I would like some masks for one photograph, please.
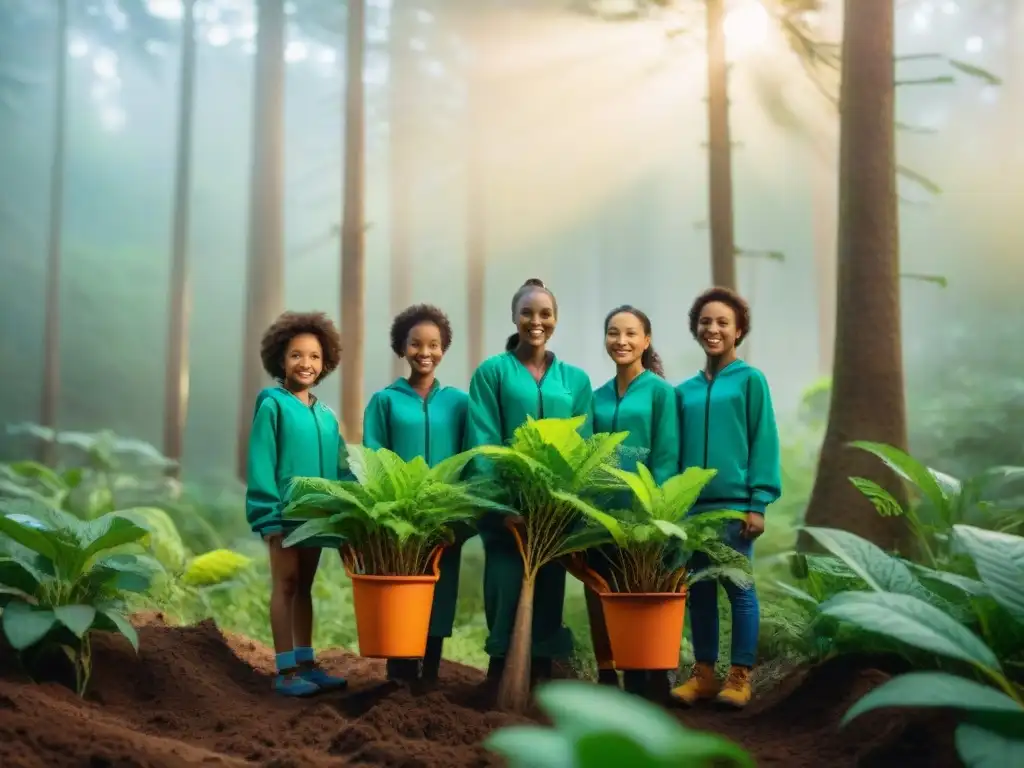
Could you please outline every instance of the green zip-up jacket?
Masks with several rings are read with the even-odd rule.
[[[436,380],[426,398],[422,398],[403,377],[373,395],[364,412],[364,445],[373,449],[385,448],[398,454],[405,462],[422,455],[428,465],[432,466],[462,451],[465,439],[468,401],[468,394],[456,388],[443,386]]]
[[[631,381],[622,397],[618,395],[616,381],[614,377],[594,392],[592,425],[594,433],[628,431],[629,435],[620,447],[620,466],[625,470],[633,472],[638,464],[645,464],[657,482],[662,483],[679,472],[679,427],[676,395],[673,386],[652,372],[646,370]]]
[[[270,387],[262,390],[257,397],[249,443],[247,466],[246,516],[252,530],[262,536],[289,532],[300,525],[300,521],[283,520],[282,513],[290,480],[294,477],[320,477],[331,480],[338,480],[341,455],[341,442],[339,424],[335,414],[317,398],[309,407],[282,387]]]
[[[677,386],[680,407],[681,467],[696,466],[717,469],[717,474],[703,490],[692,512],[726,509],[764,513],[767,506],[781,496],[781,469],[780,442],[769,387],[762,372],[739,359],[724,367],[710,381],[702,371]]]
[[[555,356],[539,383],[512,351],[490,357],[479,366],[472,376],[469,391],[468,425],[468,448],[483,445],[505,445],[510,441],[516,428],[526,422],[527,418],[568,418],[583,415],[589,416],[579,432],[586,438],[592,434],[590,415],[591,410],[592,386],[589,377],[582,369],[563,362]]]

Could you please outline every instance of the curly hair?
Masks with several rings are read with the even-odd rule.
[[[409,307],[397,315],[393,320],[390,331],[390,341],[391,349],[398,358],[404,357],[406,343],[410,332],[417,325],[428,322],[434,324],[440,330],[443,353],[448,351],[452,341],[452,329],[447,315],[436,306],[425,304],[420,304]]]
[[[606,316],[604,324],[605,331],[607,334],[608,326],[614,316],[623,313],[631,314],[640,322],[646,336],[652,337],[652,325],[648,316],[642,311],[631,305],[623,305],[614,309]],[[641,355],[641,363],[644,369],[650,371],[660,377],[665,379],[665,374],[662,360],[651,344]]]
[[[511,310],[514,320],[515,318],[517,306],[524,296],[534,291],[540,291],[547,294],[551,298],[554,314],[557,319],[558,307],[557,300],[551,290],[538,278],[531,278],[526,280],[520,288],[514,293],[511,303]],[[512,351],[517,347],[519,336],[518,331],[508,337],[505,347],[506,351]]]
[[[284,359],[289,344],[297,335],[310,334],[317,338],[322,348],[323,356],[322,370],[315,383],[318,383],[337,368],[340,362],[342,344],[339,331],[331,319],[324,312],[285,312],[266,330],[262,338],[260,353],[264,369],[276,381],[283,382],[285,378]]]
[[[694,338],[698,337],[697,330],[701,312],[708,303],[719,302],[728,306],[735,312],[737,329],[740,334],[736,342],[737,348],[751,331],[751,316],[749,304],[737,293],[729,288],[721,287],[715,287],[701,293],[694,301],[689,311],[689,329]]]

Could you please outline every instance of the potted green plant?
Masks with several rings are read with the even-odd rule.
[[[485,510],[504,510],[503,506],[475,493],[476,486],[460,479],[464,467],[476,453],[471,450],[451,457],[431,468],[421,456],[406,462],[390,450],[348,445],[348,467],[355,479],[334,481],[300,476],[292,481],[283,516],[303,522],[285,538],[284,546],[294,546],[310,539],[336,542],[352,585],[360,654],[371,658],[416,658],[424,656],[435,585],[439,577],[438,564],[443,549],[455,540],[457,529],[472,525]]]
[[[497,702],[499,708],[522,713],[529,703],[531,662],[531,633],[536,579],[540,568],[572,553],[584,550],[603,539],[604,535],[600,529],[582,524],[587,517],[614,523],[613,519],[586,502],[586,497],[622,488],[622,481],[610,474],[616,463],[616,451],[628,433],[599,433],[585,439],[578,431],[587,417],[529,420],[516,430],[509,446],[482,446],[476,450],[495,466],[492,475],[507,508],[506,525],[512,530],[524,567],[522,586],[505,666],[499,688]]]
[[[633,472],[615,468],[607,470],[631,489],[634,502],[632,508],[598,513],[582,500],[575,500],[592,524],[603,527],[612,546],[596,549],[607,562],[604,576],[598,573],[579,555],[570,559],[569,570],[600,596],[616,668],[644,670],[673,669],[677,667],[685,617],[687,587],[702,579],[724,577],[742,585],[750,583],[751,561],[721,541],[721,524],[745,518],[743,512],[715,511],[691,516],[687,514],[716,470],[692,467],[659,485],[643,463]],[[690,557],[698,551],[707,554],[712,566],[694,572],[687,567]]]

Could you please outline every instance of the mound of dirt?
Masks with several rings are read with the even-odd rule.
[[[210,622],[187,628],[168,626],[159,615],[135,617],[141,635],[138,657],[122,638],[100,635],[94,639],[92,684],[85,701],[57,683],[31,684],[17,669],[8,648],[0,650],[0,764],[8,768],[231,766],[317,767],[322,766],[388,766],[396,768],[446,768],[499,766],[501,762],[478,746],[493,729],[528,720],[486,710],[481,690],[482,672],[446,662],[438,688],[419,692],[384,682],[383,663],[333,651],[321,657],[326,667],[349,678],[350,690],[306,700],[287,700],[271,693],[272,651],[254,642],[222,633]],[[800,673],[743,713],[726,713],[707,708],[678,713],[681,720],[692,727],[718,732],[745,745],[763,766],[818,766],[895,765],[912,755],[917,765],[954,766],[948,727],[918,718],[868,717],[839,732],[835,725],[851,703],[886,677],[882,673],[836,663]]]

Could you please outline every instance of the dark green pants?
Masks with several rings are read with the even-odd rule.
[[[446,638],[452,635],[457,605],[462,552],[462,541],[445,548],[439,563],[440,576],[435,586],[428,636]]]
[[[522,584],[524,570],[522,560],[510,531],[499,526],[481,526],[480,531],[485,553],[484,584],[485,613],[489,634],[484,651],[493,658],[506,656],[510,645]],[[562,624],[565,589],[566,571],[560,563],[550,563],[539,570],[535,586],[532,634],[532,657],[539,658],[567,659],[572,652],[573,640],[570,630]]]

